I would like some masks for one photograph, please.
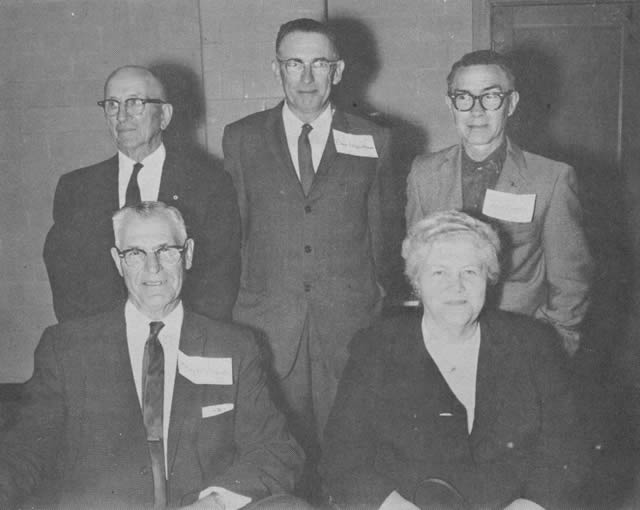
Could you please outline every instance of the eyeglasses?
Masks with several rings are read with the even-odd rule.
[[[492,111],[499,110],[502,106],[506,97],[512,94],[515,91],[507,91],[503,92],[488,92],[477,96],[467,92],[459,92],[449,93],[448,95],[457,111],[467,112],[473,109],[477,99],[484,111]]]
[[[301,60],[296,58],[284,59],[284,60],[277,58],[279,64],[283,65],[288,75],[295,76],[301,76],[308,65],[314,74],[325,75],[329,73],[333,66],[337,64],[340,60],[330,60],[323,58],[316,59],[309,63],[305,63]]]
[[[124,101],[125,112],[133,116],[141,115],[144,111],[146,103],[159,104],[166,104],[166,101],[159,99],[146,99],[133,97],[135,98],[129,98]],[[113,99],[107,99],[96,102],[102,108],[107,116],[116,116],[120,109],[122,103],[120,101]]]
[[[115,248],[120,258],[123,259],[126,265],[133,268],[138,268],[144,265],[150,252],[156,257],[156,261],[162,265],[174,265],[180,260],[187,247],[186,241],[183,246],[175,245],[167,246],[163,246],[152,251],[148,252],[140,248],[133,248],[122,250]]]

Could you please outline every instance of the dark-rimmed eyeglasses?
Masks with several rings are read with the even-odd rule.
[[[294,76],[298,76],[302,75],[306,67],[308,66],[314,74],[323,75],[328,74],[331,70],[340,60],[329,60],[325,58],[318,58],[309,63],[306,63],[297,58],[283,59],[277,58],[276,60],[284,67],[287,74]]]
[[[492,111],[499,110],[502,106],[506,97],[512,94],[515,91],[510,91],[498,92],[496,91],[484,93],[477,96],[465,91],[448,93],[448,96],[456,110],[466,112],[473,109],[477,100],[485,111]]]
[[[135,98],[129,98],[124,101],[124,109],[127,114],[136,116],[141,115],[144,111],[146,103],[159,104],[166,104],[166,101],[159,99],[148,99],[133,97]],[[117,116],[122,104],[120,101],[113,99],[107,99],[96,102],[104,111],[107,116]]]
[[[181,259],[183,254],[187,247],[187,243],[181,246],[177,245],[162,246],[150,252],[140,248],[133,248],[122,250],[115,248],[119,256],[125,263],[128,267],[137,268],[143,266],[146,262],[147,257],[150,253],[155,257],[157,262],[162,265],[174,265]]]

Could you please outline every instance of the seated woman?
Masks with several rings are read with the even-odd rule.
[[[580,443],[580,433],[569,388],[565,354],[551,327],[527,317],[484,308],[487,285],[496,283],[499,275],[499,239],[490,226],[459,211],[436,213],[416,224],[402,244],[407,275],[423,304],[422,315],[386,318],[356,335],[350,346],[351,356],[344,373],[326,430],[321,469],[326,494],[335,507],[348,508],[414,509],[419,508],[570,508],[570,496],[584,475],[586,451]]]

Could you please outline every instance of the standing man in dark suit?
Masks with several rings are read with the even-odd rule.
[[[461,143],[436,153],[419,156],[414,160],[408,179],[406,216],[408,228],[431,213],[451,209],[459,209],[491,220],[503,237],[505,256],[502,279],[495,296],[499,308],[533,316],[551,324],[559,334],[568,353],[573,355],[580,344],[580,327],[588,307],[592,262],[582,226],[582,209],[578,198],[575,172],[570,166],[522,150],[505,135],[507,120],[515,111],[519,98],[513,73],[504,57],[492,51],[482,50],[467,54],[454,64],[447,78],[448,91],[446,97]]]
[[[53,211],[54,224],[47,236],[44,251],[44,258],[51,284],[55,314],[59,321],[82,317],[109,310],[125,296],[124,287],[109,257],[109,249],[113,244],[111,217],[114,211],[125,205],[145,200],[159,200],[177,207],[184,216],[190,236],[196,240],[195,262],[184,287],[184,300],[197,312],[212,318],[229,318],[238,290],[240,255],[240,226],[236,197],[231,180],[226,173],[186,154],[167,151],[162,141],[162,133],[169,126],[173,110],[160,81],[148,69],[137,66],[125,66],[115,70],[106,80],[103,100],[98,103],[104,110],[105,119],[118,148],[118,154],[103,162],[65,174],[61,177],[56,190]]]
[[[239,295],[234,311],[234,319],[264,331],[271,349],[275,373],[301,439],[308,448],[321,436],[348,355],[347,345],[354,333],[367,325],[380,310],[383,294],[381,285],[382,209],[390,161],[390,135],[387,129],[336,108],[330,102],[331,88],[340,82],[345,65],[338,52],[333,33],[323,24],[310,19],[297,19],[281,25],[276,42],[276,57],[271,66],[284,91],[285,101],[272,109],[251,115],[225,127],[223,142],[225,167],[232,176],[237,190],[242,224],[242,271]]]
[[[258,348],[251,330],[197,315],[183,305],[180,294],[186,272],[192,265],[195,241],[187,237],[184,221],[177,209],[158,202],[143,202],[116,212],[113,221],[116,245],[110,252],[128,290],[128,300],[109,312],[47,328],[36,351],[34,375],[28,383],[15,426],[0,440],[0,508],[12,508],[31,494],[35,506],[67,508],[140,508],[153,503],[155,508],[194,504],[194,508],[232,510],[291,489],[303,461],[302,451],[286,430],[285,420],[270,400]],[[281,495],[272,508],[282,508],[289,500]]]

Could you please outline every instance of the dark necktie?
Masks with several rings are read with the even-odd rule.
[[[164,323],[158,321],[150,323],[150,333],[145,345],[142,376],[142,404],[143,418],[147,436],[147,441],[150,453],[154,487],[154,509],[166,508],[166,483],[163,438],[163,411],[164,389],[164,353],[158,337],[160,330],[164,327]]]
[[[134,205],[141,202],[141,198],[140,189],[138,183],[138,175],[143,166],[141,163],[137,162],[133,165],[133,171],[130,178],[126,191],[125,206],[129,206]]]
[[[300,179],[305,196],[308,195],[310,189],[315,175],[312,158],[311,145],[309,139],[309,133],[313,128],[308,124],[304,124],[302,127],[301,133],[298,139],[298,158]]]

